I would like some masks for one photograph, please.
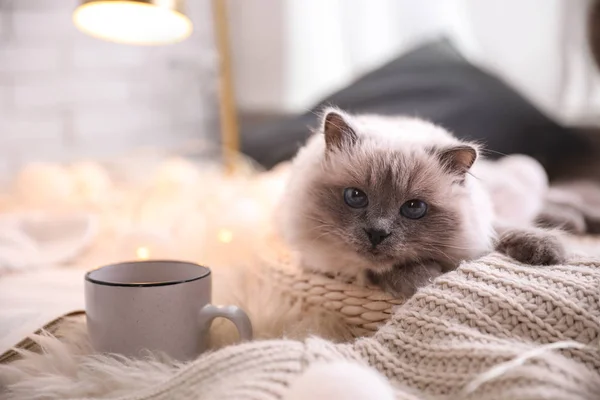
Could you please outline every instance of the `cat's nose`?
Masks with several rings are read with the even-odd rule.
[[[387,231],[382,229],[378,229],[368,228],[370,229],[365,229],[365,231],[370,241],[373,246],[377,246],[379,244],[389,236],[390,236],[390,232]]]

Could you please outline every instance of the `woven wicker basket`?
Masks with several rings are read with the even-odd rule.
[[[341,315],[343,320],[350,326],[355,334],[362,335],[368,335],[374,332],[390,318],[393,308],[404,303],[405,299],[398,299],[378,289],[360,286],[329,278],[325,276],[304,271],[299,265],[296,258],[276,235],[269,235],[269,239],[264,241],[265,245],[259,252],[261,264],[267,269],[271,279],[282,287],[286,288],[286,294],[302,301],[308,307],[317,307]]]

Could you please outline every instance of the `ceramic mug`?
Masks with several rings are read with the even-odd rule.
[[[177,360],[183,361],[193,359],[206,349],[210,325],[215,318],[222,317],[231,320],[235,325],[242,340],[250,340],[252,336],[251,322],[243,310],[234,306],[219,307],[211,304],[211,269],[193,263],[173,261],[158,261],[150,260],[113,264],[88,272],[85,276],[85,303],[88,332],[93,348],[98,352],[117,353],[132,357],[142,356],[145,350],[164,353]]]

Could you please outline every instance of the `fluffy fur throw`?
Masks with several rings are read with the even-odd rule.
[[[314,383],[311,377],[312,366],[342,361],[368,366],[387,379],[397,399],[555,399],[588,400],[597,399],[600,392],[600,353],[598,346],[600,327],[600,262],[575,257],[568,265],[548,267],[521,266],[506,258],[493,254],[478,261],[465,264],[455,271],[438,278],[433,285],[422,289],[406,303],[397,309],[391,320],[372,337],[359,339],[349,344],[336,344],[321,339],[260,341],[228,347],[204,356],[186,366],[153,359],[137,361],[84,354],[90,349],[74,349],[54,339],[42,339],[49,354],[32,363],[33,354],[0,369],[0,375],[7,399],[49,399],[122,397],[128,399],[297,399],[298,390],[295,382],[313,382],[314,391],[301,384],[308,400],[318,392],[327,394],[327,382]],[[338,398],[386,398],[385,389],[374,389],[372,396],[334,396]]]

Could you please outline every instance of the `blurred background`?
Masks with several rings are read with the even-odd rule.
[[[29,161],[69,161],[75,159],[115,157],[141,146],[175,146],[193,138],[217,138],[216,61],[210,1],[202,0],[188,2],[186,11],[195,26],[191,36],[182,42],[163,46],[139,46],[118,44],[94,38],[79,31],[73,23],[73,12],[80,3],[75,0],[0,0],[0,171],[5,177]]]
[[[591,0],[509,0],[501,2],[471,0],[415,1],[403,0],[246,0],[229,2],[228,29],[236,104],[243,135],[248,124],[306,111],[328,95],[348,85],[366,73],[435,38],[446,37],[471,62],[495,74],[549,116],[569,126],[595,123],[600,102],[599,77],[589,49],[588,35]],[[30,160],[54,161],[90,157],[111,157],[144,145],[174,147],[191,139],[219,140],[217,86],[218,55],[215,50],[214,21],[210,0],[187,0],[185,9],[194,26],[192,35],[179,43],[160,46],[141,46],[118,44],[93,38],[79,31],[71,21],[78,0],[0,0],[0,172],[4,178]]]
[[[255,113],[301,112],[332,92],[343,87],[364,74],[424,43],[443,36],[450,38],[459,51],[472,62],[500,76],[546,112],[566,122],[576,123],[593,118],[600,101],[598,90],[599,78],[589,52],[588,39],[588,22],[592,0],[532,0],[525,3],[517,0],[502,1],[453,0],[431,1],[389,0],[303,1],[251,0],[230,3],[232,42],[237,97],[241,111]]]

